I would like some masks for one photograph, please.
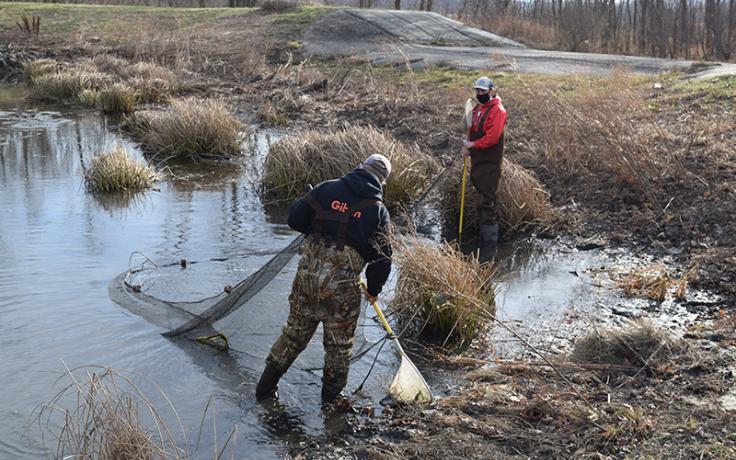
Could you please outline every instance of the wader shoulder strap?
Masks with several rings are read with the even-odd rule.
[[[324,234],[323,223],[328,221],[337,223],[337,234],[335,240],[337,250],[342,250],[347,240],[348,225],[351,217],[360,218],[362,210],[370,206],[380,203],[380,200],[374,199],[368,199],[362,200],[349,207],[347,205],[336,200],[332,203],[338,203],[334,208],[338,210],[324,210],[320,204],[311,194],[307,194],[304,199],[307,204],[315,211],[315,219],[312,237],[318,242],[323,239],[325,246],[330,247],[332,238]]]
[[[476,140],[481,138],[485,134],[484,127],[487,118],[490,112],[494,106],[492,104],[485,112],[482,116],[480,121],[477,126],[478,126],[478,130],[471,133],[471,140]]]

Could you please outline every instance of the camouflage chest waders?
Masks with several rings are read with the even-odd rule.
[[[289,317],[281,335],[273,346],[266,362],[282,373],[286,372],[296,358],[306,347],[321,321],[324,329],[323,343],[325,354],[322,395],[323,399],[329,401],[339,394],[347,382],[354,337],[361,304],[361,292],[357,283],[357,279],[365,264],[358,252],[350,246],[345,246],[340,250],[334,246],[328,247],[309,236],[304,244],[304,252],[300,260],[289,298],[290,306]]]
[[[319,323],[323,323],[325,358],[323,370],[322,400],[329,402],[333,400],[346,385],[352,351],[355,330],[360,311],[361,293],[357,281],[366,263],[357,250],[346,245],[348,225],[352,218],[360,219],[364,208],[378,204],[379,200],[363,200],[350,206],[335,199],[331,210],[324,210],[310,193],[303,198],[315,212],[313,232],[307,237],[289,298],[290,311],[287,323],[266,360],[267,366],[256,390],[256,396],[261,399],[274,391],[277,381],[309,343]],[[336,223],[336,234],[329,234],[323,231],[326,222]]]

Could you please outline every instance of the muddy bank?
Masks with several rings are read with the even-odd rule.
[[[659,348],[649,350],[647,365],[638,367],[626,362],[617,367],[574,361],[568,356],[556,357],[554,369],[539,361],[496,363],[489,368],[468,365],[470,360],[459,360],[452,371],[464,374],[466,379],[430,408],[386,410],[380,418],[356,415],[350,431],[340,439],[337,450],[292,448],[293,455],[311,458],[362,458],[371,459],[422,458],[435,459],[458,458],[484,459],[493,458],[659,458],[664,451],[671,458],[733,458],[736,453],[736,424],[732,399],[736,376],[733,325],[734,318],[730,317],[712,326],[707,339],[693,333],[664,352]]]

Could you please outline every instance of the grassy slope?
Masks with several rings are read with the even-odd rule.
[[[225,17],[245,14],[254,10],[250,8],[175,8],[128,6],[88,5],[74,4],[11,3],[0,2],[0,33],[17,28],[16,23],[24,16],[39,16],[41,20],[41,33],[61,34],[75,32],[99,34],[125,23],[136,23],[141,20],[166,26],[188,27],[204,25]]]

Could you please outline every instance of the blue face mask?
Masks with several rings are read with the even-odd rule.
[[[483,104],[487,103],[490,99],[490,93],[485,93],[487,94],[477,94],[476,97],[478,101],[482,104]]]

